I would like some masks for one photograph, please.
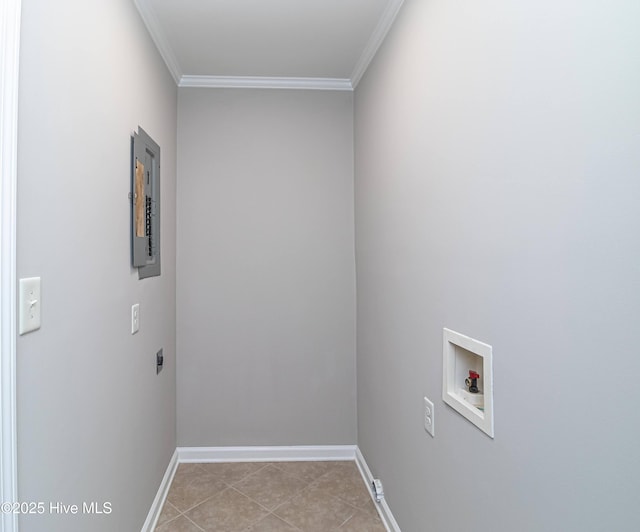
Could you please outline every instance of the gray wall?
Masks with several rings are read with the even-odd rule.
[[[353,121],[352,94],[319,91],[184,89],[179,90],[178,149],[178,321],[178,443],[183,446],[325,444],[353,444],[356,440],[355,395],[355,310],[353,194]]]
[[[386,497],[404,532],[629,531],[638,529],[640,454],[638,325],[640,321],[640,208],[640,31],[640,3],[633,1],[456,2],[437,0],[425,2],[408,1],[355,95],[355,172],[358,315],[358,442],[374,473],[383,479]],[[495,440],[489,438],[441,401],[442,327],[447,327],[494,345]],[[434,440],[422,428],[422,395],[436,401]]]
[[[46,515],[20,517],[20,532],[131,531],[140,530],[176,445],[175,410],[175,169],[177,90],[130,0],[104,0],[94,2],[32,0],[23,3],[19,124],[18,213],[18,275],[42,277],[42,329],[18,339],[18,463],[20,501],[45,501]],[[130,266],[130,136],[139,124],[160,144],[162,151],[162,277],[139,281]],[[112,502],[113,512],[110,516],[49,516],[49,501],[81,505],[83,501]],[[130,306],[138,301],[141,306],[140,333],[130,335]],[[155,351],[163,346],[167,368],[157,377],[155,373]]]

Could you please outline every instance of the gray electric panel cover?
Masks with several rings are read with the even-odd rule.
[[[132,262],[133,266],[138,268],[139,279],[154,276],[159,276],[161,272],[160,245],[160,147],[140,126],[132,139],[132,175],[131,210]]]

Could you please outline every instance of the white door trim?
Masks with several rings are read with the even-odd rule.
[[[1,69],[0,106],[0,262],[0,412],[1,419],[0,456],[0,500],[4,502],[17,502],[16,373],[16,209],[18,86],[21,0],[1,0],[0,5],[0,65]],[[17,514],[0,512],[0,532],[18,532]]]

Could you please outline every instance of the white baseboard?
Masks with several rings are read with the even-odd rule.
[[[170,486],[176,471],[178,464],[178,451],[176,450],[171,459],[154,500],[141,530],[141,532],[153,532],[155,528],[163,506]]]
[[[278,461],[325,461],[356,460],[356,445],[342,445],[338,446],[291,446],[249,447],[177,447],[178,459],[179,463],[198,462],[255,462]]]
[[[369,488],[370,494],[383,523],[385,526],[388,532],[401,532],[400,528],[393,515],[385,499],[378,503],[375,501],[371,487],[374,478],[359,448],[356,448],[356,463],[365,482]]]

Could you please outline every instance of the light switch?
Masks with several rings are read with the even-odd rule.
[[[41,277],[34,277],[32,278],[19,279],[19,335],[39,329],[41,325]]]
[[[131,308],[131,334],[135,334],[139,329],[139,304],[134,304]]]

